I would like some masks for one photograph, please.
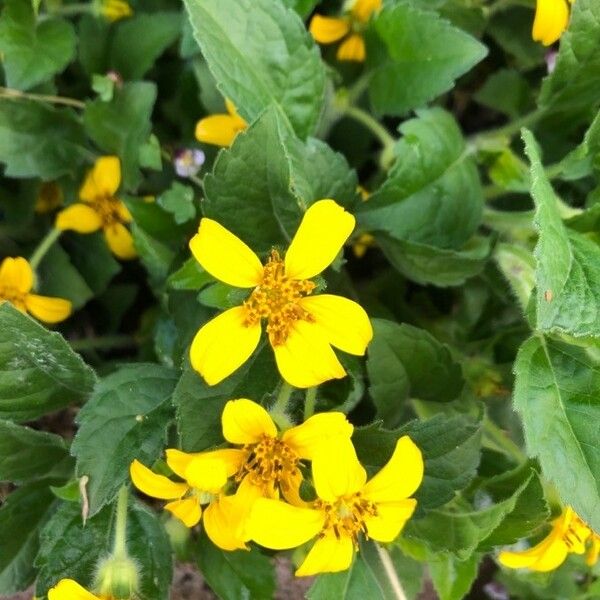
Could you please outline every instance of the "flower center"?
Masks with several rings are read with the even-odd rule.
[[[361,532],[368,536],[365,521],[367,518],[377,516],[378,513],[376,504],[362,497],[359,492],[350,496],[341,498],[334,503],[318,500],[314,504],[315,509],[325,512],[325,523],[319,537],[323,537],[328,534],[333,534],[338,540],[342,537],[348,537],[352,538],[354,545],[358,546],[358,536]]]
[[[236,476],[236,480],[240,481],[248,475],[253,483],[257,486],[271,490],[276,486],[286,488],[291,477],[299,474],[299,456],[282,440],[264,435],[259,443],[245,445],[243,449],[246,453],[244,464]]]
[[[108,226],[125,221],[122,217],[120,210],[120,201],[114,197],[108,196],[102,196],[96,198],[92,205],[94,209],[99,215],[102,220],[104,225]]]
[[[6,301],[10,302],[14,307],[21,311],[26,311],[25,301],[25,294],[13,287],[9,286],[4,286],[0,285],[0,304]]]
[[[573,520],[568,525],[562,536],[565,543],[570,551],[579,552],[583,552],[585,548],[585,542],[592,534],[592,533],[588,526],[578,517],[574,516]]]
[[[267,333],[272,346],[284,344],[296,320],[314,321],[314,317],[303,308],[299,302],[303,297],[311,294],[316,286],[311,280],[295,280],[286,276],[284,263],[277,250],[273,250],[263,270],[261,282],[253,291],[243,305],[246,310],[245,324],[249,326],[254,325],[262,319],[267,319]]]

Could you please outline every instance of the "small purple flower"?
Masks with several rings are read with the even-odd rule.
[[[547,52],[545,56],[545,60],[547,67],[548,74],[552,74],[555,69],[558,52],[554,50],[550,50],[552,51]]]
[[[188,149],[190,148],[177,151],[173,159],[174,168],[178,176],[185,178],[195,176],[199,171],[205,161],[205,153],[198,149]]]

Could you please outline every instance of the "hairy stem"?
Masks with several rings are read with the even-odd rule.
[[[85,109],[85,102],[71,98],[53,95],[48,95],[29,93],[24,92],[10,88],[0,87],[0,98],[15,99],[24,99],[53,104],[57,104],[69,106],[81,109]]]

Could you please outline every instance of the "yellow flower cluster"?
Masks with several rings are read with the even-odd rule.
[[[344,377],[346,373],[331,346],[353,355],[363,355],[373,334],[368,316],[358,304],[346,298],[329,294],[315,294],[316,284],[311,280],[331,264],[354,229],[355,218],[331,199],[316,201],[306,212],[284,258],[274,248],[265,265],[246,244],[214,220],[206,218],[201,219],[198,233],[189,241],[192,254],[204,269],[217,279],[229,285],[250,290],[242,305],[225,311],[203,326],[194,338],[190,351],[191,364],[211,386],[217,384],[245,363],[259,344],[263,322],[281,375],[292,386],[306,388],[318,385],[328,380]]]
[[[586,562],[590,567],[597,563],[600,552],[600,536],[593,531],[574,511],[571,507],[565,507],[561,515],[552,521],[552,529],[548,535],[536,545],[524,551],[502,551],[497,559],[504,566],[510,568],[527,568],[534,571],[545,572],[553,570],[559,567],[571,553],[582,555],[586,553]]]
[[[355,0],[345,4],[344,14],[340,17],[328,17],[317,14],[312,18],[309,28],[310,32],[316,41],[322,44],[330,44],[343,40],[339,46],[336,55],[338,60],[347,61],[364,62],[366,55],[365,43],[363,33],[366,26],[373,14],[380,10],[382,6],[382,0]]]
[[[227,402],[222,415],[223,436],[234,447],[190,454],[174,449],[166,450],[166,462],[182,482],[175,482],[150,470],[138,461],[131,463],[130,474],[135,486],[149,496],[170,501],[164,507],[190,528],[202,519],[206,533],[216,545],[226,550],[244,549],[250,539],[270,549],[294,548],[316,537],[316,542],[297,572],[299,576],[344,570],[350,565],[360,534],[382,542],[393,541],[416,508],[416,500],[411,497],[423,479],[423,462],[421,452],[407,436],[400,438],[389,462],[369,482],[351,443],[353,428],[341,412],[317,413],[302,424],[280,432],[266,409],[246,398]],[[306,461],[311,461],[313,499],[304,499],[301,490]]]

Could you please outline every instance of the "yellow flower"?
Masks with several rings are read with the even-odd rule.
[[[351,247],[356,258],[362,258],[366,253],[369,248],[375,246],[375,238],[372,234],[366,233],[361,233]],[[363,202],[366,202],[370,198],[370,194],[363,186],[359,185],[358,187],[358,191],[361,196]]]
[[[283,260],[277,250],[273,250],[265,266],[250,248],[216,221],[206,218],[201,220],[199,230],[190,242],[191,251],[203,268],[214,277],[231,286],[253,289],[241,306],[229,309],[204,325],[195,336],[189,353],[192,365],[210,385],[215,385],[239,368],[252,354],[260,340],[263,320],[267,322],[266,329],[281,375],[290,385],[301,388],[311,387],[331,379],[345,377],[345,372],[331,346],[351,354],[363,355],[372,337],[372,328],[366,313],[357,303],[343,297],[325,294],[312,296],[316,285],[310,279],[322,272],[334,259],[354,228],[355,218],[332,200],[320,200],[307,210]]]
[[[48,591],[48,600],[110,600],[110,599],[97,596],[89,592],[72,579],[63,579],[58,582],[59,583]]]
[[[218,114],[209,116],[202,119],[196,124],[195,135],[197,140],[201,142],[225,147],[230,146],[238,133],[246,129],[248,126],[247,122],[238,114],[235,107],[231,101],[226,98],[225,102],[228,114]]]
[[[93,168],[87,175],[79,192],[80,199],[85,203],[76,203],[59,212],[56,219],[56,228],[63,230],[72,230],[85,234],[95,232],[102,228],[107,243],[113,254],[122,259],[131,259],[137,256],[131,234],[125,225],[133,220],[131,215],[124,203],[117,198],[115,194],[121,182],[121,169],[119,159],[114,156],[106,156],[98,159]]]
[[[552,521],[552,530],[543,540],[536,545],[524,551],[503,551],[499,554],[498,561],[504,566],[510,568],[526,568],[540,572],[545,572],[553,570],[559,567],[570,553],[581,554],[587,553],[586,562],[591,566],[597,562],[600,549],[600,537],[586,524],[581,520],[571,507],[566,507],[558,517]]]
[[[230,443],[243,446],[230,451],[231,464],[236,470],[235,478],[248,498],[265,497],[278,498],[280,491],[288,501],[298,504],[302,504],[299,493],[302,477],[300,469],[300,459],[312,460],[320,445],[341,438],[349,440],[353,429],[343,413],[337,412],[322,413],[312,416],[299,426],[293,427],[280,434],[268,412],[258,404],[248,399],[230,400],[225,406],[222,416],[223,437]]]
[[[226,550],[246,548],[238,533],[241,529],[241,522],[246,513],[239,497],[225,495],[225,489],[229,477],[236,473],[238,465],[237,450],[219,450],[208,452],[190,454],[174,449],[166,449],[166,460],[171,470],[185,481],[180,483],[174,482],[162,475],[156,474],[135,459],[130,466],[130,476],[135,486],[145,494],[154,498],[170,500],[164,507],[188,527],[193,527],[203,518],[204,529],[214,544]],[[203,511],[202,505],[207,505]]]
[[[309,508],[294,506],[278,500],[258,498],[253,505],[247,526],[249,538],[266,547],[277,550],[296,547],[317,536],[316,542],[297,571],[299,577],[325,572],[343,571],[349,567],[358,545],[359,533],[381,542],[391,542],[398,536],[407,520],[413,515],[417,501],[410,497],[417,489],[422,481],[424,468],[421,452],[408,436],[404,436],[398,440],[392,459],[368,482],[365,470],[359,462],[351,442],[338,441],[321,450],[313,459],[312,468],[314,486],[318,497]]]
[[[312,18],[309,28],[310,32],[316,41],[322,44],[331,44],[343,39],[337,51],[337,58],[341,61],[348,61],[365,62],[366,52],[363,31],[368,21],[375,12],[381,9],[382,0],[354,0],[343,17],[327,17],[317,14]]]
[[[573,3],[575,0],[537,0],[535,17],[533,26],[532,35],[533,39],[540,42],[544,45],[549,46],[558,40],[566,29],[569,21],[569,3]]]
[[[38,319],[47,323],[57,323],[66,319],[72,313],[72,305],[70,301],[59,298],[42,296],[30,293],[34,285],[34,273],[28,261],[21,257],[13,258],[9,257],[4,259],[0,265],[0,304],[7,301],[20,311],[29,313]]]
[[[108,20],[112,22],[120,20],[129,17],[133,15],[133,11],[129,4],[124,0],[101,0],[100,13]]]
[[[36,201],[35,207],[35,211],[41,214],[48,213],[52,211],[59,206],[63,204],[64,198],[61,188],[56,182],[43,182],[40,187]]]

